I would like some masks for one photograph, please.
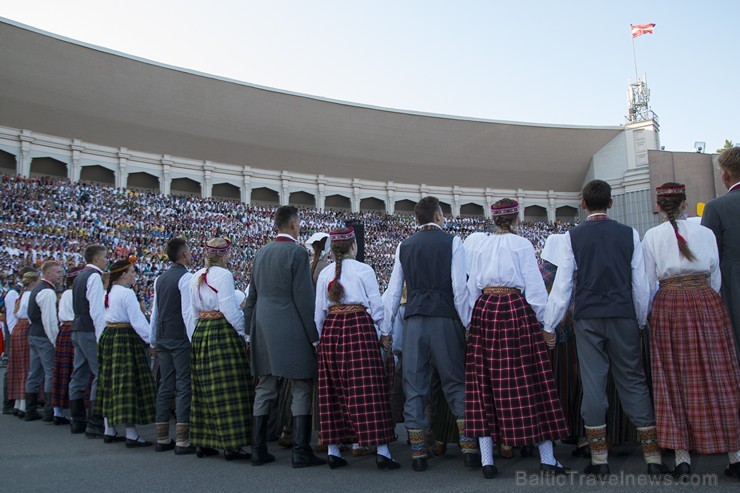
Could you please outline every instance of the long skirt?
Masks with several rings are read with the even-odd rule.
[[[25,386],[30,364],[30,352],[28,338],[28,334],[30,326],[28,319],[19,319],[16,324],[10,338],[10,353],[7,370],[7,388],[8,399],[13,400],[25,400]]]
[[[69,408],[69,383],[71,374],[73,369],[74,351],[74,346],[71,337],[72,331],[71,326],[71,322],[65,322],[61,324],[56,341],[52,385],[51,400],[52,406],[63,408]]]
[[[357,443],[361,446],[369,446],[393,442],[395,436],[390,407],[390,391],[380,352],[380,348],[373,322],[368,313],[364,312],[329,314],[324,323],[318,357],[319,373],[319,402],[320,426],[322,441],[327,444]]]
[[[472,437],[492,436],[493,441],[500,441],[511,446],[521,446],[566,437],[568,432],[553,376],[548,352],[535,314],[521,294],[484,295],[478,298],[474,309],[468,341],[466,364],[466,433]]]
[[[573,331],[572,319],[568,318],[568,320],[556,329],[557,343],[551,354],[552,371],[554,376],[565,420],[572,435],[585,435],[584,423],[580,414],[580,407],[583,394],[582,384],[579,373],[575,339]]]
[[[110,425],[130,423],[145,424],[154,422],[155,412],[156,387],[151,373],[145,344],[131,326],[126,324],[109,324],[105,329],[99,341],[98,352],[99,370],[96,402],[95,400],[96,413],[107,418]]]
[[[252,416],[252,406],[254,398],[254,388],[247,358],[245,343],[224,317],[214,319],[202,319],[197,323],[192,341],[191,360],[192,390],[191,413],[191,443],[196,446],[225,449],[236,449],[251,444]]]
[[[456,419],[449,407],[443,391],[439,374],[435,368],[431,373],[430,394],[429,392],[428,406],[431,406],[430,413],[430,419],[432,435],[435,441],[443,443],[458,443],[459,439],[459,434]]]
[[[740,371],[734,344],[732,328],[726,308],[718,294],[707,285],[699,288],[669,289],[660,288],[653,301],[651,330],[653,382],[659,446],[664,448],[696,451],[705,455],[740,450]]]

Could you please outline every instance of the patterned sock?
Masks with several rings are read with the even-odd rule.
[[[728,453],[728,457],[730,464],[732,464],[740,462],[740,450],[736,450],[738,451]]]
[[[552,441],[546,440],[538,444],[538,447],[540,455],[540,459],[542,464],[550,465],[554,466],[559,464],[554,458],[553,445]]]
[[[408,434],[411,450],[412,459],[425,459],[428,457],[426,441],[426,432],[422,429],[408,429]]]
[[[360,443],[353,443],[352,445],[352,449],[355,450],[361,449],[362,447],[358,444]]]
[[[104,431],[105,435],[113,436],[117,434],[115,427],[111,427],[109,424],[108,419],[107,417],[104,417],[104,426],[105,430]]]
[[[187,423],[176,423],[176,446],[181,447],[188,447],[191,445],[190,438],[190,425]],[[169,439],[169,424],[168,427],[168,433],[167,435]]]
[[[638,438],[641,444],[645,461],[648,464],[662,464],[662,460],[660,448],[658,447],[657,434],[657,429],[654,425],[649,427],[638,427],[637,430]]]
[[[387,444],[381,444],[377,446],[377,454],[385,457],[389,459],[392,459],[392,457]]]
[[[156,423],[157,443],[165,445],[170,443],[169,428],[169,422],[164,423]]]
[[[685,464],[691,465],[691,460],[690,455],[688,450],[681,450],[677,449],[675,452],[675,465],[677,466],[682,463],[687,463]]]
[[[126,438],[132,440],[138,440],[139,436],[135,425],[130,423],[126,423]]]
[[[606,425],[594,427],[585,426],[586,433],[588,438],[591,452],[591,462],[593,465],[608,464],[608,450]]]
[[[456,422],[458,428],[459,436],[459,442],[462,449],[462,454],[479,454],[478,445],[478,441],[474,438],[467,437],[465,434],[465,419],[457,419]]]
[[[579,436],[578,438],[577,447],[580,448],[585,446],[589,444],[589,441],[587,437],[585,436]]]
[[[57,417],[65,417],[62,407],[54,406],[53,411],[54,409],[54,416]]]
[[[493,450],[493,445],[491,437],[480,437],[478,440],[480,449],[482,466],[494,465]]]
[[[332,456],[341,457],[341,452],[339,446],[335,444],[330,444],[327,446],[328,450],[328,455]]]

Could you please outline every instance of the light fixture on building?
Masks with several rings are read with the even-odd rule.
[[[700,142],[698,141],[694,143],[694,151],[697,153],[702,153],[705,151],[706,147],[706,142]]]

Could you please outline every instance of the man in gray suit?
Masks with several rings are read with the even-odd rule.
[[[261,248],[255,257],[250,288],[244,312],[250,330],[252,374],[260,380],[255,390],[253,438],[252,443],[252,465],[259,465],[276,460],[267,451],[266,445],[269,410],[278,398],[277,384],[280,377],[290,380],[292,392],[293,442],[292,466],[296,468],[327,464],[325,460],[315,456],[310,445],[312,419],[311,412],[314,379],[318,369],[316,353],[319,337],[314,321],[314,291],[310,270],[308,253],[298,242],[300,219],[297,208],[284,205],[277,210],[275,220],[278,234],[274,241]]]
[[[722,278],[721,294],[727,306],[733,325],[737,352],[740,359],[740,147],[734,147],[723,152],[718,159],[721,178],[724,184],[729,190],[727,194],[708,203],[705,208],[702,218],[702,224],[714,232],[718,245]]]

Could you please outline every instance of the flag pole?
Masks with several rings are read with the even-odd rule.
[[[636,61],[635,40],[635,36],[631,33],[632,38],[633,58],[636,79],[635,80],[636,83],[638,80],[638,74]]]

